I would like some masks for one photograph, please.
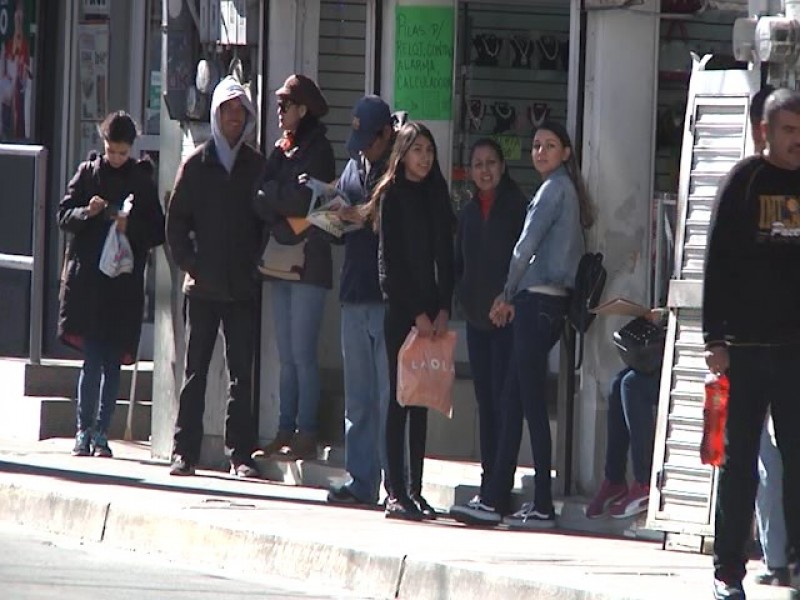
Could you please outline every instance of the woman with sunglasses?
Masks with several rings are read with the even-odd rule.
[[[319,121],[328,111],[328,105],[316,83],[304,75],[294,74],[277,91],[279,125],[283,131],[268,159],[265,180],[255,202],[255,210],[265,222],[264,250],[259,271],[270,282],[273,314],[280,365],[279,401],[279,429],[275,439],[262,450],[266,456],[280,452],[284,457],[294,459],[316,459],[320,386],[317,347],[326,294],[332,287],[332,260],[328,234],[304,221],[312,198],[312,190],[298,181],[300,175],[330,183],[335,177],[335,161],[332,147],[326,136],[326,127]],[[270,255],[281,256],[281,268],[275,268]]]

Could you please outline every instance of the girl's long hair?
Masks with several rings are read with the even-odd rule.
[[[538,127],[536,131],[545,130],[550,132],[557,136],[564,147],[570,149],[569,158],[563,163],[572,182],[575,187],[579,201],[580,217],[581,224],[584,229],[589,229],[594,223],[595,219],[593,203],[587,189],[578,164],[575,151],[566,128],[560,122],[552,120],[547,120]]]
[[[434,152],[434,161],[429,174],[426,178],[441,176],[438,160],[438,153],[435,141],[431,132],[426,126],[421,123],[412,121],[403,125],[397,133],[393,147],[387,165],[386,171],[377,184],[369,201],[363,207],[363,215],[371,220],[376,232],[380,229],[380,205],[382,197],[395,182],[398,175],[404,176],[404,168],[402,162],[417,137],[421,135],[425,137],[431,142]]]

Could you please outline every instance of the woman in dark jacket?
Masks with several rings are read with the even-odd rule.
[[[120,111],[109,114],[100,126],[105,152],[103,156],[92,156],[78,168],[59,207],[58,217],[61,229],[70,234],[61,284],[58,335],[62,342],[83,352],[85,361],[79,379],[77,405],[77,433],[73,455],[112,456],[107,440],[107,432],[118,396],[120,365],[134,363],[140,336],[144,300],[143,277],[149,250],[164,242],[164,218],[153,177],[153,169],[150,161],[137,161],[129,156],[131,147],[137,135],[136,124],[127,113]],[[112,278],[100,271],[99,262],[105,241],[111,227],[127,235],[133,254],[134,264],[132,273],[124,273]],[[126,198],[132,195],[133,204],[129,214],[121,212]]]
[[[502,150],[498,143],[490,138],[482,138],[475,142],[470,152],[470,175],[474,186],[473,197],[460,211],[456,239],[455,264],[456,294],[466,319],[467,346],[479,416],[480,447],[482,468],[481,491],[490,478],[502,429],[502,405],[501,398],[511,360],[513,334],[510,326],[496,327],[488,317],[495,297],[502,292],[508,264],[525,219],[527,199],[508,173]],[[521,429],[521,422],[512,425]]]
[[[273,313],[280,364],[280,405],[279,428],[276,438],[264,449],[264,454],[272,454],[288,447],[285,453],[289,458],[303,459],[316,458],[320,386],[317,347],[326,293],[332,286],[332,258],[328,235],[305,222],[312,196],[311,190],[297,180],[301,174],[327,183],[335,180],[335,161],[332,147],[326,136],[326,127],[318,120],[328,112],[328,105],[316,84],[304,75],[291,75],[276,93],[280,126],[284,132],[268,159],[265,181],[255,201],[255,210],[266,223],[265,245],[259,270],[271,283]]]
[[[388,518],[418,520],[435,517],[436,513],[421,494],[427,430],[427,408],[416,406],[402,407],[397,400],[398,353],[413,326],[420,337],[436,337],[447,333],[453,293],[453,239],[454,219],[447,186],[438,163],[435,142],[429,129],[420,123],[410,121],[397,134],[386,172],[377,186],[365,211],[373,218],[379,232],[379,278],[382,291],[388,303],[384,326],[387,356],[389,364],[390,395],[385,434],[387,454],[387,486],[389,494],[384,515]]]

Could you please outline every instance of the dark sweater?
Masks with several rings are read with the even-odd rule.
[[[467,321],[476,328],[488,331],[494,328],[489,318],[489,313],[493,300],[502,293],[512,252],[522,229],[526,214],[527,200],[515,182],[504,176],[496,190],[496,195],[486,220],[483,216],[478,198],[473,198],[460,210],[456,238],[455,263],[456,295]]]
[[[58,219],[61,229],[68,233],[68,243],[61,283],[58,334],[63,343],[83,351],[87,339],[111,342],[120,350],[120,363],[133,364],[139,343],[144,301],[143,280],[148,251],[164,242],[164,218],[153,176],[153,168],[150,162],[130,159],[118,168],[112,167],[104,157],[93,156],[81,165],[68,186],[67,192],[58,209]],[[133,207],[128,217],[126,233],[134,255],[134,272],[109,278],[99,270],[99,259],[110,227],[115,227],[112,220],[129,193],[134,195]],[[88,216],[88,204],[95,194],[109,202],[106,210],[92,217]]]
[[[391,310],[411,320],[424,313],[433,319],[442,308],[450,313],[454,283],[453,232],[454,219],[446,184],[436,165],[431,175],[421,182],[409,182],[399,170],[393,185],[382,196],[380,212],[379,269],[380,285]]]
[[[184,283],[184,292],[188,296],[218,301],[249,300],[255,298],[257,290],[255,273],[261,234],[259,221],[252,207],[253,199],[264,172],[264,157],[248,145],[241,145],[230,174],[217,158],[213,139],[201,145],[188,156],[179,168],[168,207],[166,233],[169,250],[174,261],[188,275]]]
[[[363,228],[344,234],[345,253],[340,282],[340,302],[345,303],[383,303],[383,298],[378,281],[378,235],[374,232],[371,222],[366,222]],[[349,160],[336,186],[348,199],[351,205],[360,205],[367,201],[379,179],[385,171],[387,156],[376,162],[367,174],[363,158]]]
[[[327,138],[325,125],[315,120],[309,120],[298,128],[293,146],[287,151],[276,145],[267,160],[266,170],[262,187],[254,202],[255,210],[265,223],[261,251],[265,248],[270,236],[274,236],[280,243],[296,244],[306,239],[304,264],[300,282],[331,289],[333,269],[329,235],[316,227],[309,227],[300,237],[294,234],[286,218],[307,216],[312,195],[311,189],[298,183],[298,176],[302,174],[330,183],[335,177],[335,160],[332,146]]]
[[[745,158],[735,166],[719,189],[709,240],[705,271],[703,307],[703,332],[706,343],[726,341],[734,343],[779,344],[800,342],[800,172],[778,168],[760,156]]]

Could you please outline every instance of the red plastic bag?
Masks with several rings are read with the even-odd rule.
[[[455,374],[453,357],[456,341],[456,332],[448,331],[444,336],[423,338],[418,335],[416,328],[412,328],[398,354],[397,401],[402,406],[421,406],[435,409],[451,419],[453,410],[452,391]]]

